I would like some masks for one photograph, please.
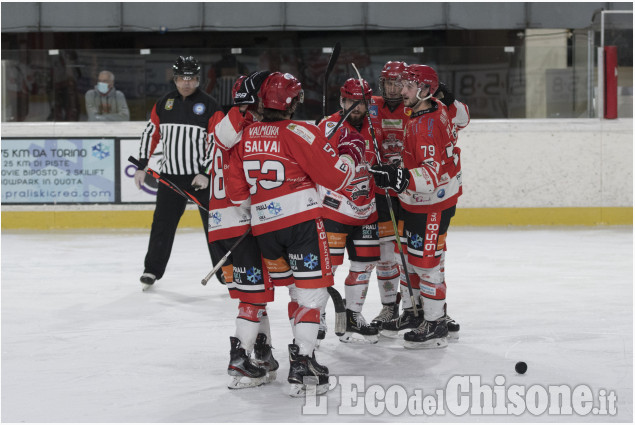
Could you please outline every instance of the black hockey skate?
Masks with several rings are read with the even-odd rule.
[[[229,389],[239,389],[260,386],[266,382],[267,370],[263,367],[255,365],[247,354],[244,348],[241,347],[241,342],[238,338],[230,337],[230,343],[231,347],[230,354],[230,361],[228,367],[228,373],[232,378],[231,382],[227,385]]]
[[[289,344],[289,354],[290,366],[289,370],[288,381],[291,385],[289,395],[293,397],[302,397],[313,392],[318,395],[326,393],[329,388],[329,381],[328,368],[317,363],[314,353],[311,357],[299,354],[299,347],[295,344]]]
[[[379,331],[377,327],[367,324],[362,314],[348,309],[346,311],[346,331],[344,335],[340,337],[340,342],[351,343],[373,344],[378,342],[378,335]]]
[[[277,371],[279,367],[278,361],[273,357],[271,345],[267,344],[267,336],[263,333],[259,333],[256,339],[254,350],[255,363],[259,366],[265,368],[267,372],[266,377],[266,384],[276,380],[277,376]]]
[[[454,340],[454,341],[459,339],[459,336],[460,326],[456,321],[446,314],[444,317],[444,319],[448,329],[448,340]]]
[[[384,323],[397,318],[399,314],[399,306],[396,302],[388,304],[383,304],[382,310],[380,312],[371,322],[371,325],[376,327],[381,330]]]
[[[423,321],[423,310],[420,308],[417,309],[418,315],[416,318],[415,316],[413,307],[408,309],[404,309],[401,315],[395,319],[382,323],[381,335],[386,337],[395,338],[399,337],[399,333],[408,330],[417,328]]]
[[[444,317],[442,317],[438,320],[434,321],[428,321],[424,320],[420,326],[413,330],[408,332],[404,336],[404,347],[413,349],[432,348],[443,348],[447,346],[447,342],[448,328]]]
[[[156,280],[156,276],[154,274],[150,273],[144,272],[140,278],[140,282],[142,283],[142,291],[144,291],[148,289],[153,285]]]

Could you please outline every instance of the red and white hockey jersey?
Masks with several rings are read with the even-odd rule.
[[[374,223],[377,219],[377,214],[375,196],[375,182],[368,170],[376,161],[374,144],[370,134],[368,121],[365,119],[360,133],[366,143],[365,160],[356,167],[355,176],[349,185],[339,191],[334,191],[322,186],[318,186],[324,209],[322,217],[344,224],[358,226]],[[342,116],[341,111],[325,119],[318,125],[323,132],[328,137]],[[330,140],[339,140],[344,132],[358,132],[355,128],[345,120]],[[376,132],[376,139],[381,141],[382,133],[377,122],[373,121],[373,127]]]
[[[255,236],[284,228],[322,216],[322,208],[316,183],[336,191],[346,187],[355,176],[354,164],[348,156],[339,157],[338,152],[321,133],[317,126],[290,120],[283,120],[272,122],[257,122],[245,128],[240,142],[232,153],[227,178],[228,193],[234,204],[241,204],[251,196],[252,231]]]
[[[241,236],[251,226],[251,212],[248,204],[237,206],[232,203],[226,192],[224,172],[229,166],[230,154],[232,150],[240,141],[243,129],[254,121],[249,111],[243,116],[238,107],[232,107],[226,116],[215,125],[213,132],[215,143],[211,154],[212,160],[209,172],[210,180],[210,195],[208,229],[208,238],[210,242]]]
[[[382,162],[387,163],[400,159],[403,148],[403,138],[404,128],[409,118],[402,103],[396,109],[391,111],[382,96],[373,96],[369,111],[371,118],[378,122],[381,129],[383,137],[378,139]]]
[[[411,212],[424,213],[446,209],[456,205],[458,198],[462,194],[460,157],[455,147],[456,139],[453,135],[453,128],[447,107],[433,97],[433,107],[427,110],[413,113],[406,125],[404,133],[403,165],[410,170],[410,180],[407,190],[399,195],[403,208]]]
[[[385,163],[395,162],[399,163],[402,157],[404,134],[404,128],[409,118],[406,113],[406,109],[402,103],[395,109],[391,111],[382,96],[373,96],[369,111],[372,119],[378,123],[382,133],[382,137],[377,137],[382,162]],[[376,187],[376,193],[381,194],[385,194],[385,189]],[[390,190],[391,196],[398,196],[395,192]]]

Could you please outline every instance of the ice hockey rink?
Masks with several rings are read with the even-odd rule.
[[[321,399],[295,399],[287,396],[287,347],[292,337],[287,318],[288,290],[279,288],[269,309],[275,355],[281,365],[277,382],[259,388],[233,391],[226,389],[229,337],[233,334],[237,303],[214,278],[205,288],[199,283],[211,268],[200,229],[180,229],[165,277],[150,290],[142,293],[139,281],[149,230],[73,231],[3,231],[1,240],[2,314],[2,422],[99,422],[103,423],[148,422],[633,422],[633,247],[632,226],[552,227],[450,228],[446,266],[449,312],[462,326],[460,340],[441,350],[405,350],[397,340],[382,338],[376,346],[341,344],[333,332],[332,304],[328,306],[329,334],[317,352],[317,359],[331,370],[334,388]],[[370,321],[381,307],[374,274],[363,312]],[[552,405],[552,387],[557,387],[575,397],[573,410]],[[346,271],[344,267],[336,272],[336,286],[342,293]],[[529,370],[522,376],[513,370],[516,362],[526,361]],[[494,399],[505,401],[491,412],[488,388]],[[427,402],[437,399],[437,408],[415,402],[427,396]],[[522,404],[514,394],[526,394]]]

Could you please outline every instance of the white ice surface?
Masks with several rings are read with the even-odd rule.
[[[506,386],[588,385],[596,395],[602,389],[617,394],[617,416],[535,416],[527,411],[521,416],[437,415],[425,418],[408,414],[346,415],[338,413],[342,400],[341,385],[328,392],[328,416],[302,415],[304,400],[287,397],[287,345],[292,338],[287,316],[288,291],[279,289],[269,309],[276,357],[281,364],[277,382],[262,388],[230,391],[226,388],[229,336],[233,335],[237,304],[215,279],[205,287],[199,283],[211,268],[200,230],[179,230],[167,273],[150,291],[141,292],[139,280],[149,231],[65,231],[47,232],[3,231],[1,240],[2,330],[2,422],[395,422],[633,422],[633,262],[632,227],[574,228],[454,228],[449,229],[447,267],[449,312],[462,326],[460,341],[442,350],[404,350],[396,340],[383,339],[375,346],[354,346],[340,343],[331,330],[317,353],[318,360],[329,367],[332,375],[365,376],[365,385],[380,384],[385,389],[400,383],[410,395],[417,389],[432,395],[456,375],[480,375],[482,382],[492,385],[496,376],[504,376]],[[364,312],[369,321],[379,311],[380,305],[374,274]],[[515,374],[513,365],[521,359],[530,365],[526,375]],[[342,291],[346,269],[337,270],[336,287]],[[333,313],[328,317],[332,329]]]

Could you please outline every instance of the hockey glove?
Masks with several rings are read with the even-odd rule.
[[[208,187],[209,181],[208,177],[202,174],[197,174],[192,181],[191,186],[197,191],[202,189],[206,189]]]
[[[449,107],[453,104],[455,100],[455,96],[447,87],[444,83],[439,83],[439,87],[433,96],[440,100],[443,104]]]
[[[402,193],[408,187],[410,176],[409,170],[393,163],[387,164],[373,165],[370,170],[373,174],[375,182],[380,188],[389,188],[398,193]]]
[[[349,155],[353,160],[356,167],[363,160],[365,152],[365,141],[359,133],[355,132],[351,132],[345,131],[339,141],[338,146],[339,155]]]
[[[236,93],[234,100],[234,105],[250,105],[258,103],[258,92],[265,79],[270,75],[270,71],[257,71],[250,74],[248,77],[244,79]]]

